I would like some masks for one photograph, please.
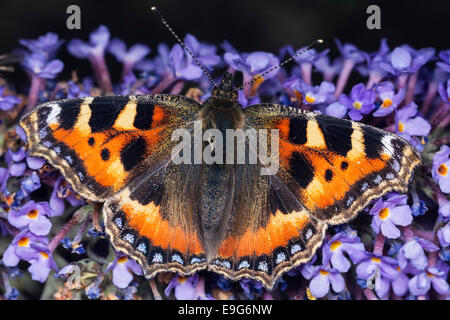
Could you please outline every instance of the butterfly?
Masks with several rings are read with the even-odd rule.
[[[226,73],[219,85],[214,87],[210,97],[202,104],[184,96],[167,94],[89,97],[48,102],[41,104],[21,119],[20,124],[27,134],[29,155],[42,157],[59,170],[77,193],[88,200],[104,203],[103,214],[106,232],[116,250],[125,253],[140,263],[146,277],[150,278],[161,272],[171,271],[184,275],[207,269],[235,280],[245,277],[259,280],[269,290],[284,272],[310,260],[324,239],[327,226],[345,223],[351,220],[373,200],[391,191],[405,192],[414,169],[421,163],[420,156],[410,144],[401,137],[368,125],[277,104],[259,104],[242,108],[232,87],[232,74]],[[260,175],[260,169],[267,165],[258,158],[256,163],[228,164],[183,163],[175,164],[172,160],[172,151],[179,141],[171,138],[174,131],[183,127],[191,135],[195,121],[200,121],[203,130],[214,128],[219,130],[236,129],[278,130],[279,168],[274,175]],[[201,142],[206,146],[213,146],[214,140]],[[247,153],[255,152],[246,144]],[[195,148],[190,139],[188,148]]]

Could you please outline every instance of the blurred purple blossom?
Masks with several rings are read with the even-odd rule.
[[[440,52],[439,53],[439,57],[441,60],[436,63],[437,66],[449,73],[450,73],[450,50],[444,50]]]
[[[57,52],[61,46],[64,42],[64,40],[60,39],[58,35],[51,32],[49,32],[44,35],[40,36],[36,39],[19,39],[19,43],[28,48],[32,53],[42,55],[46,60],[50,60],[55,57]]]
[[[438,91],[440,96],[445,103],[450,103],[450,78],[449,80],[439,83]]]
[[[48,62],[45,56],[38,54],[32,54],[27,56],[26,56],[24,62],[23,60],[23,65],[27,71],[36,76],[40,78],[50,79],[54,79],[57,75],[59,73],[63,70],[64,65],[62,61],[57,59],[52,60]]]
[[[9,246],[3,254],[3,258],[2,260],[5,265],[11,267],[16,266],[20,260],[24,260],[30,262],[31,260],[36,258],[36,254],[40,251],[31,245],[37,243],[44,245],[48,245],[48,239],[44,236],[39,236],[26,229],[25,229],[17,234],[14,238]]]
[[[376,93],[372,90],[366,90],[364,84],[360,83],[352,88],[350,96],[348,96],[345,94],[341,94],[339,97],[339,101],[342,105],[346,106],[349,111],[349,117],[353,120],[357,121],[361,120],[363,115],[370,113],[374,108],[374,104],[376,97]]]
[[[21,102],[21,99],[13,95],[3,95],[5,88],[4,86],[0,86],[0,110],[6,111],[12,109],[14,106],[15,105]]]
[[[377,110],[372,114],[377,117],[381,117],[385,116],[389,114],[396,109],[403,100],[405,96],[405,89],[401,88],[396,94],[394,86],[391,81],[387,81],[377,85],[376,90],[378,96],[381,101],[381,104]]]
[[[413,267],[419,270],[423,270],[428,264],[428,259],[424,251],[425,250],[429,252],[437,251],[438,247],[431,242],[427,240],[422,238],[417,237],[409,241],[400,249],[397,258],[399,265],[400,269],[405,269],[409,263]]]

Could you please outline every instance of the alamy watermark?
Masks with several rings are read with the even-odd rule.
[[[263,129],[257,130],[252,128],[246,129],[225,129],[225,138],[222,131],[214,128],[205,130],[202,129],[202,121],[194,121],[193,135],[190,130],[184,129],[177,129],[173,131],[171,141],[179,141],[177,145],[172,149],[171,156],[172,162],[176,164],[242,164],[261,164],[260,175],[273,175],[277,173],[279,168],[279,129],[270,129],[270,154],[268,151],[268,136],[269,130]]]

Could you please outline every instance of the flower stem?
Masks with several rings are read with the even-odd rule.
[[[366,85],[366,89],[368,89],[372,88],[372,86],[378,83],[382,79],[382,75],[378,72],[372,72],[369,74],[369,78],[368,81]]]
[[[373,292],[373,291],[367,288],[364,288],[363,291],[364,294],[368,300],[379,300]]]
[[[343,91],[347,82],[351,72],[353,69],[355,64],[353,60],[348,59],[344,61],[343,65],[342,70],[337,81],[335,96],[338,97]]]
[[[427,115],[429,108],[430,107],[432,102],[438,91],[438,84],[434,82],[431,82],[429,85],[423,104],[421,108],[422,113],[425,117]]]
[[[39,96],[39,91],[42,85],[45,83],[45,79],[37,77],[36,75],[32,75],[31,82],[30,90],[29,92],[27,106],[25,110],[25,113],[33,109],[35,106],[38,100]]]
[[[175,79],[172,75],[171,73],[167,72],[163,77],[161,81],[159,82],[157,86],[152,89],[152,93],[155,94],[161,93],[169,86],[170,86]]]
[[[381,234],[383,233],[379,233],[376,237],[373,250],[373,253],[379,256],[380,256],[383,254],[383,250],[385,241],[385,237]]]
[[[311,81],[311,76],[312,64],[310,63],[301,63],[300,68],[301,66],[302,76],[303,79],[306,83],[311,84],[312,80]]]
[[[162,298],[158,290],[154,279],[150,279],[149,282],[154,298],[154,300],[162,300]]]
[[[71,218],[61,229],[54,237],[50,242],[48,247],[49,247],[50,252],[53,252],[60,242],[65,236],[75,225],[79,223],[80,216],[76,214],[74,214]]]
[[[418,73],[414,73],[416,74],[411,75],[408,82],[407,87],[406,93],[405,104],[408,104],[413,101],[414,96],[414,92],[418,76]]]
[[[105,93],[109,94],[113,93],[112,86],[108,69],[103,54],[99,55],[91,55],[89,56],[89,60],[91,63],[92,67],[94,71],[95,77],[98,84],[102,89]]]
[[[408,77],[408,74],[402,74],[398,77],[397,81],[397,85],[398,89],[404,88],[406,85]]]

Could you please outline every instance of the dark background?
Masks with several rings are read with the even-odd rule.
[[[390,48],[406,43],[416,48],[431,46],[439,50],[448,48],[450,6],[448,0],[409,1],[405,0],[377,1],[351,0],[311,0],[307,1],[295,0],[231,0],[227,1],[215,0],[131,0],[127,1],[51,0],[34,1],[30,0],[2,0],[0,4],[0,53],[5,53],[17,47],[19,38],[34,38],[49,31],[56,32],[64,39],[81,38],[88,41],[89,33],[101,24],[108,26],[113,37],[118,37],[126,41],[128,45],[138,42],[148,44],[155,54],[156,45],[163,41],[173,45],[175,41],[150,10],[151,5],[156,5],[181,38],[187,33],[195,35],[199,40],[219,44],[225,39],[229,41],[240,51],[267,51],[278,53],[278,49],[284,45],[290,44],[297,48],[308,44],[319,37],[326,41],[322,48],[330,47],[332,57],[338,54],[334,41],[335,36],[343,42],[350,42],[369,52],[377,50],[382,37],[387,37]],[[79,60],[70,56],[64,46],[58,57],[63,60],[66,66],[61,78],[70,76],[70,70],[77,69],[82,75],[90,72],[88,62]],[[381,9],[381,30],[367,30],[366,25],[366,8],[371,4],[378,4]],[[66,25],[66,8],[73,3],[81,7],[81,30],[67,30]],[[109,55],[108,60],[114,82],[120,75],[120,65]]]

